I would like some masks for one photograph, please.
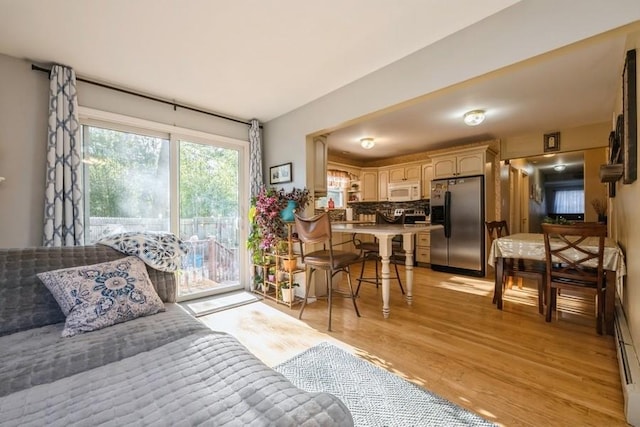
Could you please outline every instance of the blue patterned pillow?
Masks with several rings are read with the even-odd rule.
[[[61,336],[68,337],[84,332],[92,331],[164,310],[164,305],[157,294],[150,280],[144,263],[136,257],[131,256],[122,259],[93,265],[70,268],[41,273],[37,275],[53,295],[66,317],[65,326]]]

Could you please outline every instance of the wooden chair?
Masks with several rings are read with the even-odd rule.
[[[324,270],[326,279],[328,307],[328,331],[331,331],[332,300],[334,291],[340,293],[352,300],[357,316],[361,317],[356,302],[356,296],[353,291],[349,267],[350,265],[361,261],[361,254],[333,249],[331,233],[331,225],[328,213],[327,212],[308,218],[304,218],[294,213],[296,231],[301,244],[301,260],[305,267],[309,267],[304,299],[299,314],[299,319],[301,319],[307,300],[313,274],[316,270]],[[339,272],[346,272],[350,292],[346,293],[333,290],[332,278]],[[303,244],[323,244],[323,249],[304,254]]]
[[[545,296],[546,264],[542,262],[530,260],[515,259],[504,259],[504,270],[502,279],[503,287],[503,296],[504,294],[504,287],[510,287],[510,284],[514,278],[518,279],[518,287],[522,289],[522,279],[531,279],[537,281],[538,295],[538,310],[540,314],[544,314]],[[486,221],[485,224],[491,245],[496,238],[498,238],[510,235],[507,222],[503,220],[500,221]],[[497,303],[497,296],[494,292],[493,303]]]
[[[356,249],[362,251],[363,255],[360,275],[358,279],[358,285],[356,289],[356,296],[358,295],[362,282],[371,283],[375,284],[377,288],[381,283],[381,279],[378,267],[378,261],[380,260],[379,249],[379,244],[376,238],[373,242],[363,242],[358,239],[354,233],[353,239],[353,243]],[[398,256],[402,255],[402,236],[395,236],[392,241],[392,248],[391,263],[394,265],[396,277],[390,277],[391,280],[397,280],[403,295],[405,294],[398,269]],[[381,212],[376,211],[376,224],[404,224],[405,220],[405,214],[394,218],[389,218]],[[371,260],[374,261],[375,277],[363,277],[365,269],[366,262]]]
[[[552,310],[556,307],[557,299],[557,290],[563,289],[584,291],[596,296],[596,329],[598,334],[602,334],[604,321],[606,285],[603,265],[604,245],[607,229],[606,224],[583,224],[578,223],[570,225],[542,224],[545,244],[546,270],[546,296],[547,302],[546,321],[551,322]],[[597,245],[584,246],[585,240],[590,237],[596,237]]]

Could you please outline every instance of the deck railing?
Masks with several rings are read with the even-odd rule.
[[[180,219],[180,237],[189,245],[189,253],[182,261],[182,266],[180,274],[180,284],[190,288],[197,284],[209,283],[208,285],[237,283],[239,279],[239,270],[238,219],[232,217],[208,218],[197,218]],[[167,220],[155,218],[119,218],[91,217],[87,243],[94,243],[100,238],[109,234],[128,231],[161,231],[169,229]]]

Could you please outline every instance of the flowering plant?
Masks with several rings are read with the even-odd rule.
[[[296,188],[294,187],[291,191],[287,192],[283,188],[279,190],[279,196],[284,200],[291,200],[296,202],[299,209],[304,209],[308,204],[310,200],[310,193],[308,189],[304,188]]]
[[[279,216],[280,212],[286,205],[286,201],[280,197],[280,193],[272,187],[262,187],[257,196],[252,199],[252,205],[249,212],[249,219],[251,223],[251,228],[247,244],[248,248],[253,252],[254,262],[261,256],[261,252],[272,248],[282,236],[283,232],[283,224]]]
[[[283,189],[278,190],[273,187],[262,187],[257,196],[252,199],[251,207],[249,213],[249,218],[251,225],[247,247],[252,253],[253,260],[255,264],[262,264],[264,260],[264,252],[274,249],[280,241],[286,238],[286,229],[283,221],[280,215],[281,211],[286,207],[289,200],[295,201],[299,208],[304,208],[309,202],[309,190],[294,188],[288,192]]]

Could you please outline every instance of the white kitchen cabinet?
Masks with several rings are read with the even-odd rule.
[[[415,258],[418,264],[423,266],[426,264],[430,264],[430,231],[423,231],[418,233],[417,233],[415,254]]]
[[[389,169],[389,182],[393,183],[397,182],[412,181],[421,181],[421,169],[420,165],[416,164],[417,165],[410,165],[400,166]]]
[[[385,169],[378,170],[378,201],[387,201],[389,196],[388,195],[389,174],[389,170]]]
[[[421,184],[422,190],[422,199],[430,199],[430,184],[433,179],[433,163],[422,164],[422,180]]]
[[[320,136],[314,138],[313,142],[314,150],[314,163],[313,161],[314,169],[314,191],[320,193],[327,193],[327,181],[328,147],[326,137]]]
[[[361,201],[378,201],[378,174],[377,170],[369,170],[363,169],[361,175]]]
[[[433,179],[477,175],[484,174],[485,158],[485,150],[474,150],[476,151],[452,152],[442,156],[432,156],[433,172]]]
[[[348,200],[349,202],[356,201],[354,202],[360,201],[361,197],[361,184],[359,180],[354,180],[350,181],[349,186],[347,190]]]

